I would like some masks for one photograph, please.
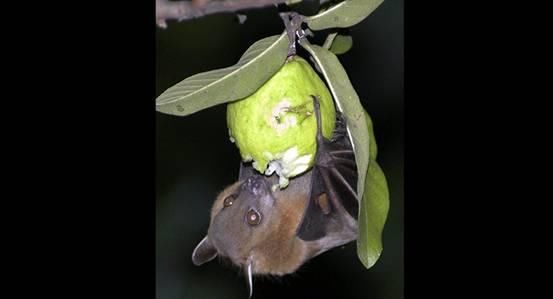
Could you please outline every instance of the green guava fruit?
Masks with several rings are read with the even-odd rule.
[[[227,123],[231,141],[237,145],[243,161],[247,162],[253,160],[253,166],[258,172],[270,175],[276,172],[279,177],[279,184],[282,189],[288,185],[288,179],[301,174],[313,167],[316,150],[316,141],[317,123],[313,103],[313,95],[318,98],[321,110],[322,135],[327,138],[331,137],[335,128],[336,114],[334,103],[331,95],[325,84],[313,69],[309,63],[299,56],[293,56],[263,85],[253,94],[243,99],[227,104]]]

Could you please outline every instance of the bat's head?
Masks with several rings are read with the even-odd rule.
[[[275,228],[274,224],[275,202],[276,200],[271,191],[269,183],[262,175],[253,175],[240,183],[232,186],[221,193],[212,208],[211,222],[208,232],[209,240],[221,255],[229,258],[236,264],[242,266],[247,265],[252,249],[264,241],[267,235],[271,233]]]
[[[255,274],[271,274],[280,275],[292,272],[299,266],[300,260],[304,259],[305,254],[295,235],[299,223],[301,219],[307,197],[306,193],[302,194],[301,189],[296,192],[293,188],[302,189],[294,186],[289,186],[285,191],[277,190],[273,192],[271,188],[274,182],[269,178],[258,174],[254,174],[228,187],[220,193],[212,208],[210,225],[207,236],[200,243],[194,251],[192,259],[195,265],[200,265],[213,259],[218,255],[228,258],[236,265]]]

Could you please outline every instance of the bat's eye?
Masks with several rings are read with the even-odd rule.
[[[225,208],[233,205],[233,204],[235,197],[234,195],[231,195],[225,198],[223,203]]]
[[[246,217],[247,223],[250,225],[257,225],[260,223],[261,219],[261,215],[256,211],[252,209],[251,209],[247,212]]]

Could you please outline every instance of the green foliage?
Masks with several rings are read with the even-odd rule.
[[[327,49],[333,53],[338,55],[343,54],[350,50],[353,44],[353,38],[349,35],[344,35],[336,33],[332,33],[328,35],[328,36],[323,45],[323,48]]]
[[[389,193],[386,179],[383,172],[375,160],[371,159],[367,174],[365,192],[360,204],[359,215],[359,236],[357,240],[357,249],[358,257],[366,268],[372,267],[379,258],[382,251],[382,232],[387,218],[389,206]]]
[[[359,237],[357,241],[357,247],[358,257],[366,268],[372,267],[379,258],[383,248],[381,239],[384,226],[387,218],[389,207],[389,194],[387,181],[382,170],[376,161],[377,153],[377,146],[374,133],[372,121],[368,113],[365,110],[365,116],[369,130],[369,165],[365,182],[365,188],[359,211]]]
[[[353,26],[359,23],[374,11],[384,0],[345,0],[316,15],[309,17],[305,21],[311,30],[322,30],[330,28],[344,28]]]
[[[337,35],[329,50],[333,53],[338,55],[343,54],[345,53],[351,49],[353,44],[353,40],[351,36],[341,35]]]
[[[189,77],[166,90],[156,100],[156,110],[163,113],[181,116],[185,116],[213,106],[237,100],[248,96],[256,90],[281,68],[286,58],[289,44],[287,34],[283,33],[282,35],[267,37],[253,44],[242,56],[237,64],[229,67],[198,74]]]

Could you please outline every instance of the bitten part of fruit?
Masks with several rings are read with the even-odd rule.
[[[313,96],[317,97],[320,103],[321,113],[322,132],[324,137],[330,138],[335,127],[336,113],[332,97],[327,87],[308,62],[298,56],[293,56],[286,61],[282,68],[254,93],[246,98],[227,104],[227,122],[231,141],[237,145],[243,161],[247,162],[253,160],[253,167],[259,172],[270,175],[276,172],[279,177],[279,184],[282,189],[288,185],[288,179],[303,173],[313,166],[316,150],[316,136],[317,124],[313,104]]]

